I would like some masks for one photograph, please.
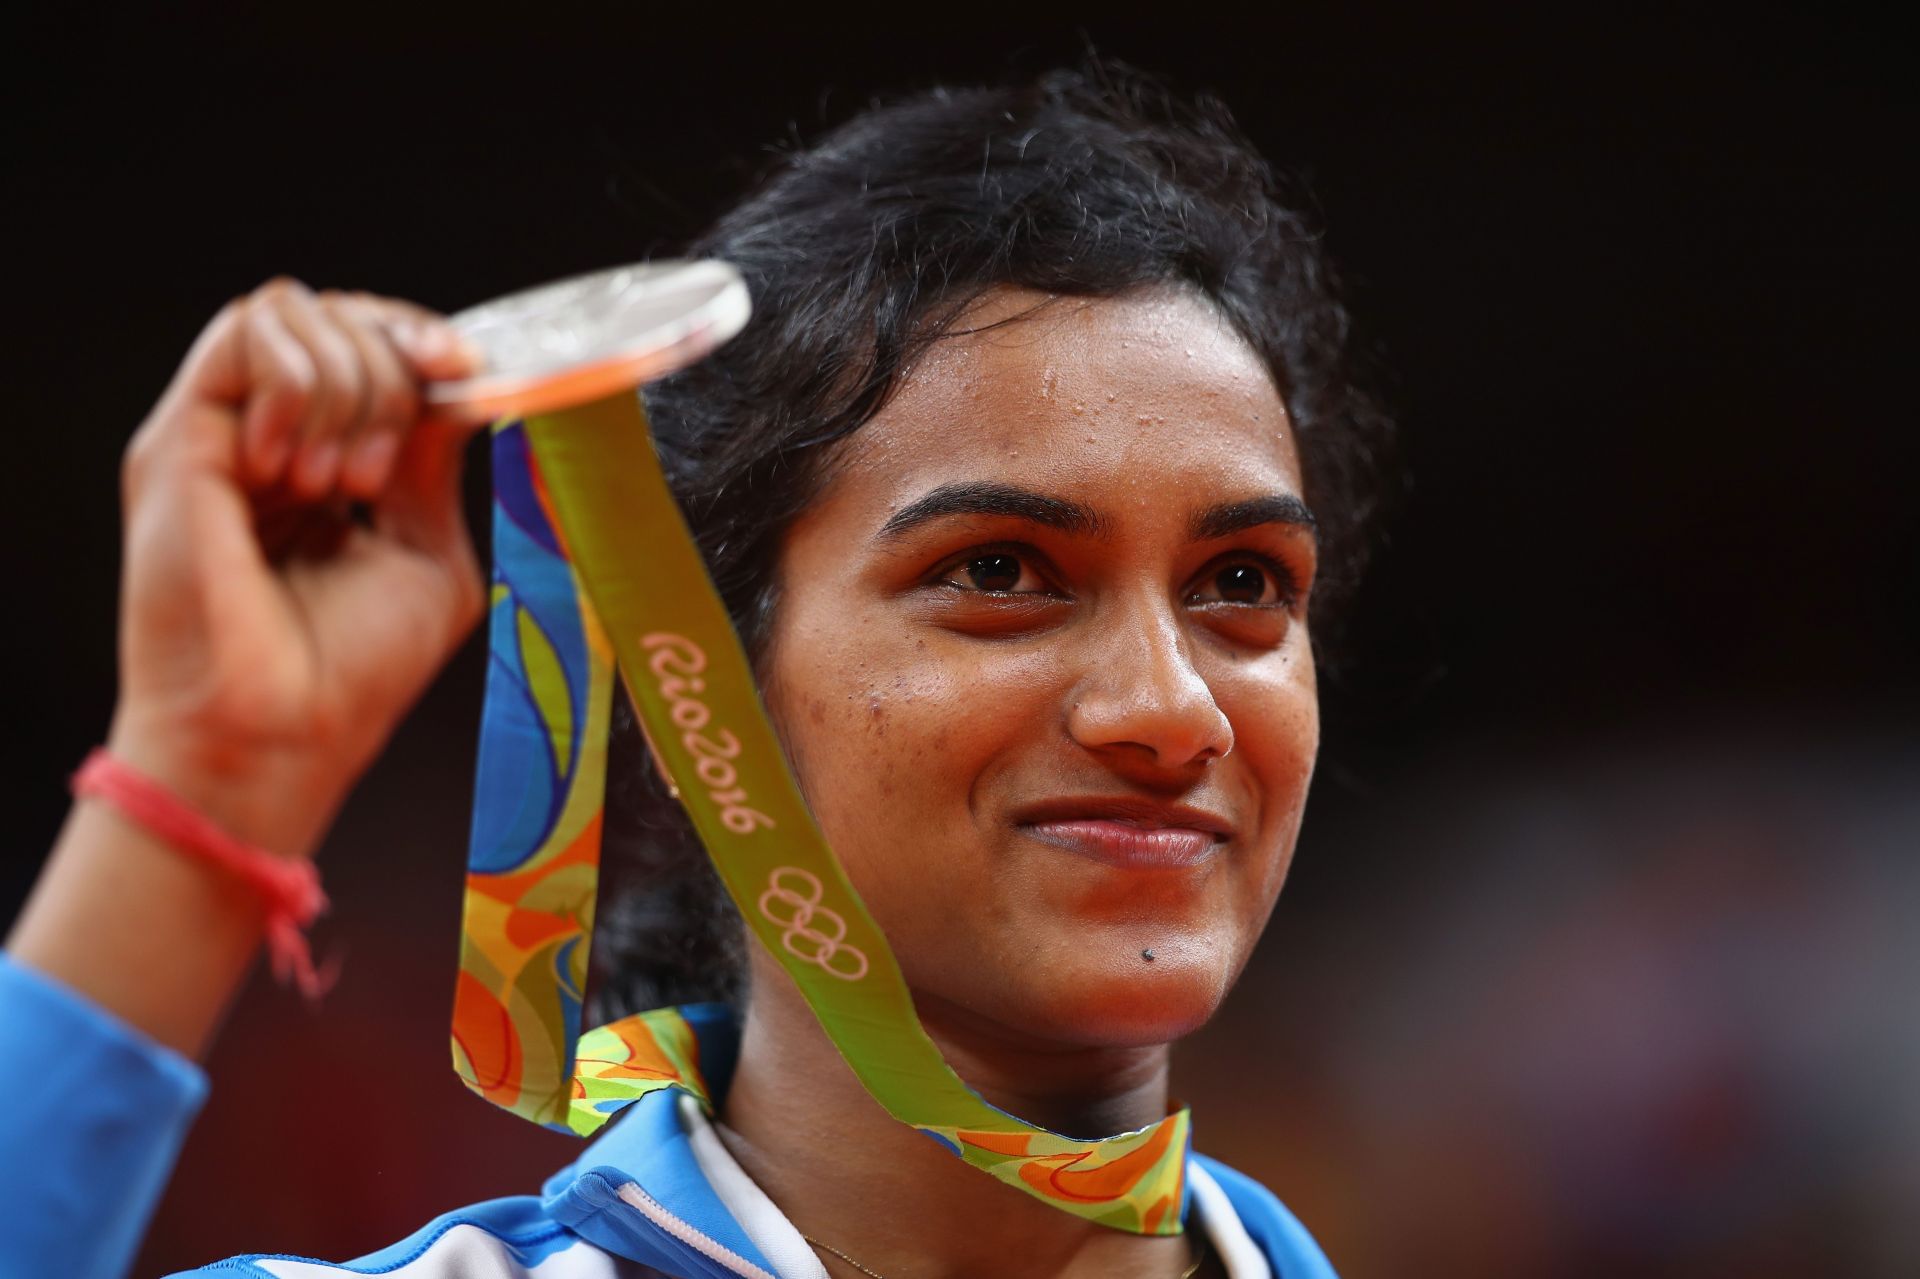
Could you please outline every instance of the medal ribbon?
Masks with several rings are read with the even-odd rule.
[[[954,1074],[920,1024],[892,951],[812,819],[762,707],[747,659],[659,466],[638,393],[632,392],[494,428],[494,558],[488,678],[453,1036],[455,1068],[474,1091],[526,1118],[587,1136],[623,1106],[660,1087],[680,1087],[707,1101],[693,1026],[673,1009],[640,1014],[578,1036],[597,881],[610,707],[616,671],[746,925],[791,976],[834,1044],[881,1107],[970,1164],[1060,1209],[1120,1230],[1179,1233],[1190,1120],[1184,1109],[1146,1128],[1099,1140],[1075,1140],[1041,1129],[991,1106]]]

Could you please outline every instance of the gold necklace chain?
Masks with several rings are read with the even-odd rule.
[[[882,1275],[866,1266],[846,1253],[830,1245],[814,1239],[803,1233],[802,1238],[816,1248],[836,1256],[864,1274],[876,1279],[886,1279]]]
[[[886,1279],[882,1275],[839,1249],[802,1233],[802,1238],[811,1245],[836,1257],[872,1279]],[[1176,1279],[1191,1279],[1199,1270],[1206,1257],[1204,1232],[1194,1232],[1193,1260]]]

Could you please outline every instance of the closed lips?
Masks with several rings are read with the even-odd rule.
[[[1090,798],[1053,801],[1025,808],[1014,817],[1017,826],[1036,839],[1111,865],[1137,869],[1188,867],[1206,861],[1233,832],[1227,820],[1199,808],[1114,798]]]

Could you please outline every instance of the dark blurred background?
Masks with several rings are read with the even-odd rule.
[[[7,503],[14,849],[0,868],[0,920],[11,917],[63,815],[65,774],[102,734],[112,703],[117,453],[202,323],[227,298],[278,272],[457,308],[547,278],[671,250],[744,186],[775,144],[815,136],[878,93],[1072,61],[1085,44],[1222,95],[1271,157],[1311,175],[1363,319],[1393,368],[1409,488],[1326,690],[1327,744],[1295,871],[1262,949],[1224,1017],[1177,1055],[1201,1145],[1269,1182],[1351,1277],[1920,1274],[1920,674],[1920,540],[1911,382],[1914,98],[1910,45],[1845,16],[1772,10],[1642,19],[1571,5],[1463,12],[1286,4],[1232,21],[1196,5],[1133,21],[1035,0],[1016,9],[655,6],[174,5],[139,16],[81,7],[8,16],[5,134],[15,480]],[[346,809],[323,857],[337,907],[319,942],[346,970],[319,1014],[257,978],[210,1062],[216,1088],[141,1258],[142,1275],[252,1249],[345,1258],[387,1243],[445,1207],[531,1188],[575,1149],[467,1096],[448,1067],[447,1024],[482,665],[476,640],[435,687]]]

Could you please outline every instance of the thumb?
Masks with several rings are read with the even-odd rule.
[[[484,597],[480,566],[464,514],[462,483],[465,455],[475,435],[484,433],[479,426],[435,414],[423,418],[406,437],[388,484],[371,511],[376,532],[431,559],[448,574],[460,612],[460,635],[478,614]]]

